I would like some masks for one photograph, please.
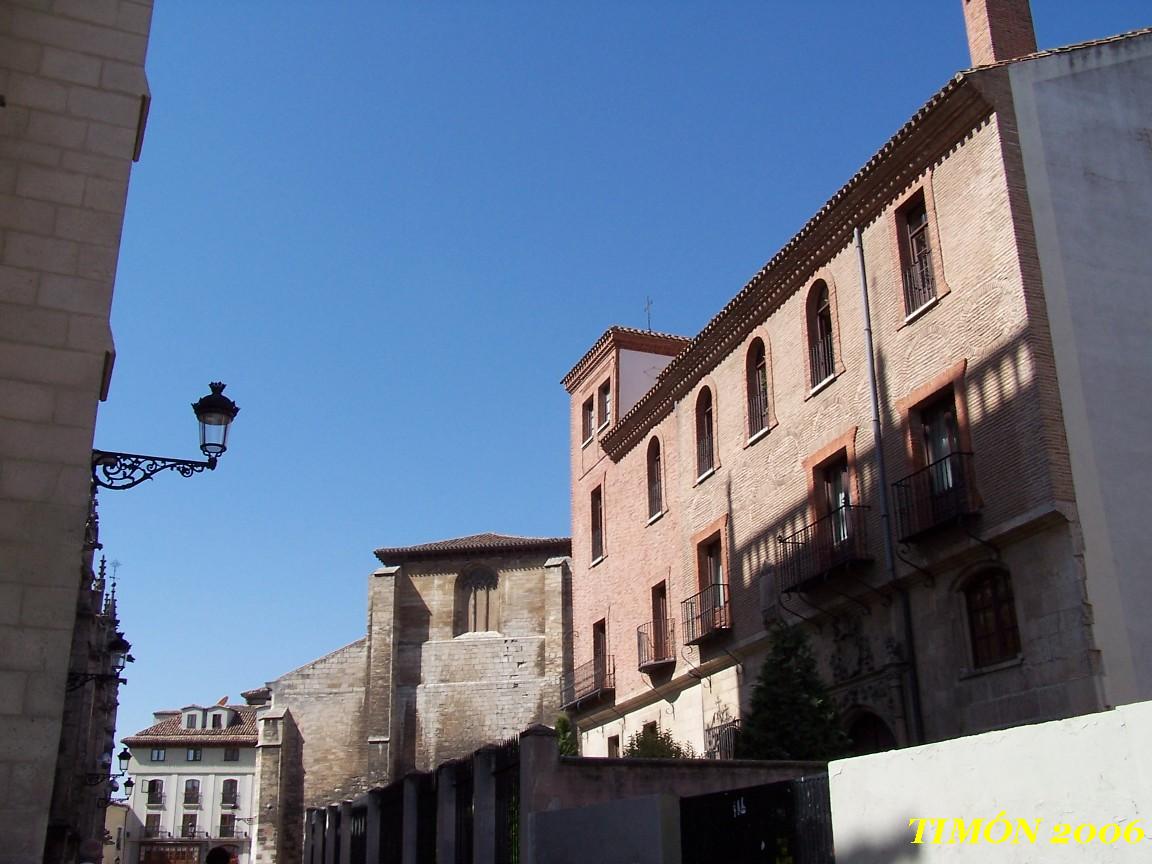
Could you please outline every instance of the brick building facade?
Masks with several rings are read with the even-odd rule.
[[[1149,589],[1127,574],[1139,566],[1140,527],[1126,503],[1150,479],[1145,409],[1117,392],[1152,362],[1122,346],[1146,345],[1151,262],[1146,240],[1152,178],[1138,142],[1152,112],[1142,94],[1152,72],[1152,36],[1146,31],[1038,54],[1024,0],[967,0],[964,5],[975,64],[941,89],[693,339],[611,328],[570,372],[574,666],[565,695],[588,755],[611,755],[647,723],[656,722],[703,752],[723,752],[758,674],[771,625],[781,622],[808,625],[825,678],[857,749],[865,751],[1079,714],[1152,695],[1151,629],[1138,615]]]
[[[420,545],[376,550],[382,566],[369,579],[367,634],[361,639],[268,683],[267,688],[244,694],[251,702],[290,710],[303,738],[304,804],[317,808],[345,800],[416,770],[430,770],[445,761],[469,754],[485,744],[505,740],[535,722],[553,723],[558,713],[568,630],[565,599],[570,547],[567,538],[530,538],[483,534]]]

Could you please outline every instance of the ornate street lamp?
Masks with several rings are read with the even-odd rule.
[[[122,633],[117,632],[109,642],[107,648],[110,664],[113,670],[109,673],[77,672],[68,673],[66,684],[66,691],[73,691],[91,681],[125,683],[125,679],[119,678],[128,662],[135,662],[130,653],[131,645],[124,637]],[[111,764],[110,757],[107,764]]]
[[[97,450],[93,450],[92,459],[93,482],[95,486],[111,489],[130,489],[164,470],[173,470],[186,478],[209,469],[214,471],[219,456],[226,452],[228,431],[239,410],[235,402],[223,395],[226,384],[213,381],[210,385],[211,392],[192,405],[200,427],[200,448],[207,461],[197,461]]]

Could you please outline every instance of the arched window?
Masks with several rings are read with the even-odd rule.
[[[222,783],[221,804],[222,807],[233,808],[238,807],[238,781],[235,779],[227,779]]]
[[[752,341],[746,360],[746,373],[749,433],[750,438],[769,427],[769,402],[767,356],[764,342],[758,338]]]
[[[184,785],[184,805],[195,805],[200,803],[200,781],[197,779],[187,779]]]
[[[965,599],[974,668],[979,668],[1014,659],[1020,655],[1020,643],[1011,578],[1007,571],[997,568],[990,568],[981,571],[968,580],[963,590]]]
[[[715,448],[714,407],[711,389],[706,387],[701,390],[696,406],[697,474],[701,477],[713,469],[715,465]]]
[[[499,629],[497,592],[498,582],[497,574],[488,568],[477,566],[468,570],[457,579],[456,604],[457,633],[471,633],[493,631]]]
[[[650,442],[647,453],[647,472],[649,515],[651,519],[663,512],[662,487],[662,463],[660,442],[657,438],[653,437]]]
[[[162,805],[164,802],[164,784],[162,780],[158,779],[148,780],[147,789],[147,803],[151,805]]]
[[[833,376],[835,371],[835,356],[832,315],[828,285],[822,280],[818,280],[812,287],[809,296],[808,322],[808,335],[811,377],[811,387],[815,387]]]

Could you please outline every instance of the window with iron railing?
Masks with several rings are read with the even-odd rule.
[[[703,477],[715,468],[715,449],[714,404],[711,390],[707,386],[701,390],[697,400],[696,415],[697,477]]]
[[[682,622],[685,644],[692,644],[714,633],[729,630],[731,626],[731,614],[728,596],[727,585],[721,582],[709,585],[696,595],[681,602]]]
[[[766,349],[762,340],[755,339],[750,349],[747,360],[747,385],[749,438],[768,428],[769,419],[767,365]]]
[[[820,280],[813,287],[810,297],[810,307],[808,327],[811,380],[811,387],[816,387],[833,376],[835,372],[835,357],[833,324],[829,290],[826,283]]]
[[[221,802],[221,807],[230,808],[234,808],[238,806],[238,781],[235,779],[227,779],[222,783]]]
[[[659,439],[653,438],[649,444],[647,456],[648,510],[650,519],[661,514],[663,510],[662,485],[662,469],[661,448]]]
[[[778,537],[779,555],[776,568],[780,591],[784,593],[804,590],[836,568],[844,565],[871,561],[873,557],[868,547],[866,525],[868,508],[856,505],[844,504],[817,520],[788,535]]]
[[[183,802],[185,806],[195,806],[200,804],[200,780],[190,779],[185,782],[183,798]]]
[[[705,728],[705,758],[712,759],[736,759],[736,742],[740,729],[740,720],[736,719]]]
[[[602,487],[598,487],[592,490],[590,504],[591,536],[591,555],[592,561],[596,561],[604,556],[604,525],[603,494]]]
[[[675,661],[675,620],[668,618],[661,618],[639,625],[637,629],[637,641],[638,665],[641,670]]]
[[[182,817],[181,830],[181,838],[192,838],[197,836],[197,816],[193,814],[187,814]]]
[[[905,311],[910,316],[936,298],[936,289],[928,227],[928,216],[923,197],[919,197],[901,212],[905,236],[905,257],[903,270]]]
[[[953,523],[959,518],[975,512],[977,508],[970,490],[969,479],[972,469],[973,454],[964,452],[952,452],[899,480],[892,484],[894,512],[897,538],[902,541],[914,539],[942,526]]]
[[[222,838],[231,838],[235,836],[235,831],[236,817],[232,814],[222,814],[220,817],[218,836]]]

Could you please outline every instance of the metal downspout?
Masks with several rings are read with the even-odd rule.
[[[866,267],[861,231],[858,225],[854,230],[854,240],[858,257],[863,315],[867,371],[872,413],[872,428],[876,459],[886,575],[899,596],[904,632],[904,640],[909,668],[909,697],[911,712],[913,743],[922,743],[924,739],[922,707],[910,601],[906,588],[896,584],[896,568],[886,470],[882,439],[878,389],[876,375]]]

